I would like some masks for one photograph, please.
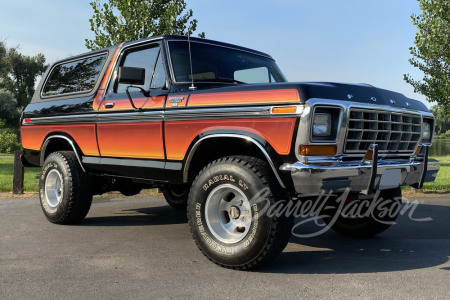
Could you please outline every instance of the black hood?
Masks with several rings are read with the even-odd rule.
[[[395,92],[374,87],[367,84],[353,84],[322,82],[292,82],[288,83],[252,84],[225,84],[215,83],[206,84],[196,83],[198,90],[194,93],[198,94],[216,92],[227,92],[250,91],[263,90],[286,89],[297,89],[299,93],[301,102],[305,103],[310,99],[315,98],[331,100],[337,100],[361,103],[389,106],[399,108],[403,108],[428,112],[427,108],[422,102],[408,98],[402,94]],[[185,92],[189,91],[189,85],[179,85],[171,92]]]
[[[402,94],[395,92],[374,87],[367,84],[357,84],[310,82],[302,83],[291,83],[298,88],[302,102],[307,101],[312,98],[321,98],[335,100],[340,100],[363,103],[368,103],[388,106],[402,108],[407,108],[415,110],[428,111],[427,107],[422,102],[408,98]]]

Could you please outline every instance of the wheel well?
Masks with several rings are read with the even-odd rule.
[[[72,146],[69,142],[68,140],[61,138],[51,138],[50,140],[49,138],[47,145],[46,145],[43,153],[41,153],[41,164],[43,164],[43,162],[47,156],[56,151],[74,151],[73,147]]]
[[[267,161],[267,159],[259,147],[252,142],[246,139],[229,137],[222,137],[220,138],[213,138],[204,140],[196,150],[192,158],[188,167],[188,181],[192,181],[204,166],[218,158],[227,156],[240,155],[250,156],[262,159],[262,160]]]

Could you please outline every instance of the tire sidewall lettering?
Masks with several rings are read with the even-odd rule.
[[[222,174],[214,176],[204,181],[203,185],[202,185],[205,192],[209,190],[211,186],[212,186],[219,182],[224,182],[235,183],[236,181],[233,175],[228,174],[224,173],[226,174]]]
[[[66,185],[65,172],[64,168],[58,162],[52,159],[44,165],[42,169],[40,177],[39,190],[40,199],[41,205],[45,213],[49,215],[58,215],[60,210],[62,209],[65,204]],[[54,169],[58,170],[62,177],[62,183],[63,189],[61,202],[55,207],[50,207],[46,201],[45,188],[45,182],[49,172]]]
[[[204,215],[206,199],[213,189],[223,184],[231,184],[240,189],[246,195],[249,200],[264,187],[258,182],[254,176],[248,172],[242,172],[243,168],[237,172],[235,170],[223,172],[224,169],[230,170],[226,164],[220,164],[211,168],[200,176],[198,184],[192,191],[195,202],[192,218],[195,228],[194,233],[198,239],[202,239],[205,243],[202,246],[210,255],[223,257],[228,256],[251,257],[250,252],[255,251],[261,245],[255,245],[263,240],[267,240],[270,227],[267,226],[268,222],[261,223],[261,218],[267,219],[258,213],[263,208],[258,206],[263,204],[254,204],[250,206],[251,210],[251,215],[253,220],[250,228],[246,236],[239,242],[232,244],[226,244],[215,238],[208,227]]]

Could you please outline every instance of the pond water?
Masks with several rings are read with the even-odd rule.
[[[430,147],[429,154],[431,156],[443,156],[450,155],[450,139],[434,139],[433,142],[432,146]]]

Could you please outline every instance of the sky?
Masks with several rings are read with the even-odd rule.
[[[325,81],[355,83],[368,83],[378,87],[403,93],[408,97],[422,101],[430,106],[423,95],[415,93],[412,87],[403,80],[403,74],[408,73],[416,79],[420,79],[424,76],[407,61],[411,56],[408,48],[413,46],[416,29],[409,19],[412,14],[420,14],[419,2],[415,0],[221,0],[185,0],[187,7],[193,10],[194,16],[198,21],[198,32],[205,32],[206,38],[239,45],[268,53],[274,58],[289,81]],[[85,45],[85,38],[93,39],[89,21],[93,13],[89,4],[92,0],[17,0],[4,2],[0,11],[0,39],[5,41],[8,47],[19,46],[21,53],[28,55],[45,54],[48,63],[88,51]]]

